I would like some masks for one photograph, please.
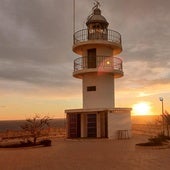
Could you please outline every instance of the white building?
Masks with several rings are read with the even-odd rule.
[[[131,136],[131,123],[130,108],[115,108],[115,103],[114,80],[123,76],[122,60],[114,55],[121,53],[122,49],[121,40],[121,36],[118,32],[108,29],[109,24],[105,18],[101,15],[101,11],[98,6],[97,3],[93,8],[93,12],[88,18],[86,24],[88,29],[83,29],[78,31],[74,33],[74,37],[73,52],[81,56],[74,60],[74,67],[73,76],[76,78],[82,79],[83,97],[83,108],[79,109],[65,110],[66,114],[67,124],[67,138],[84,138],[88,137],[101,138],[111,138],[115,139],[119,137],[122,138],[122,137],[126,138]]]

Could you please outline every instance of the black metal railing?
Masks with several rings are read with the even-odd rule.
[[[74,42],[72,43],[76,44],[82,42],[84,42],[90,40],[104,40],[118,44],[120,47],[121,45],[121,37],[120,33],[117,32],[109,29],[107,31],[103,32],[96,32],[98,31],[93,32],[89,32],[89,30],[87,29],[84,29],[80,30],[74,33],[73,40]]]
[[[79,71],[83,70],[82,71],[86,69],[96,69],[100,71],[101,70],[108,70],[112,72],[112,71],[117,70],[119,71],[123,71],[122,64],[122,60],[120,58],[116,57],[101,56],[97,56],[95,57],[81,57],[74,60],[74,73],[75,71]]]

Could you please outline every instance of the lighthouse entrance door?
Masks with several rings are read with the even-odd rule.
[[[88,51],[87,62],[88,68],[96,68],[96,49],[95,48],[93,49],[89,49]]]

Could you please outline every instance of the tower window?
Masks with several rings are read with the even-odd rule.
[[[87,91],[96,91],[96,86],[88,86],[87,89]]]

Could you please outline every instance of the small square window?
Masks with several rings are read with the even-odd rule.
[[[96,86],[88,86],[87,89],[87,91],[96,91]]]

